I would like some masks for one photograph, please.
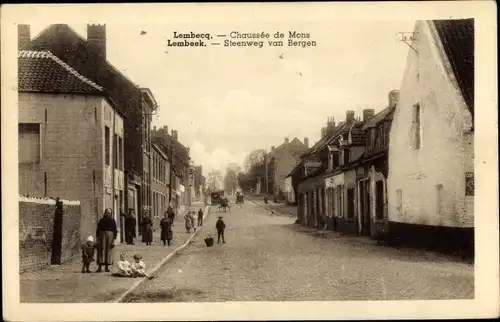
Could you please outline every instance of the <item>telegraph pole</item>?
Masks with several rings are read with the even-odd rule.
[[[173,147],[171,144],[169,148],[170,159],[170,163],[169,180],[169,204],[171,207],[172,191],[172,182],[173,164]]]

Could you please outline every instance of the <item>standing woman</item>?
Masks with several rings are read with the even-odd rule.
[[[108,266],[113,264],[112,250],[114,246],[114,242],[117,236],[117,229],[116,222],[112,216],[110,208],[107,208],[104,213],[103,217],[99,221],[97,227],[96,233],[97,239],[97,258],[98,270],[95,272],[101,272],[103,264],[105,267],[105,271],[109,272]]]
[[[192,224],[191,216],[191,212],[189,210],[184,217],[185,221],[185,224],[186,232],[189,233],[191,232]]]
[[[172,237],[173,237],[172,228],[172,222],[167,213],[166,212],[160,223],[161,231],[161,241],[162,239],[164,245],[168,244],[168,246],[170,246]]]
[[[129,244],[134,244],[134,239],[136,236],[136,221],[134,211],[133,209],[129,209],[129,213],[128,214],[125,218],[125,235],[126,243]]]
[[[151,217],[150,217],[148,212],[146,211],[144,216],[143,223],[143,242],[147,244],[145,245],[151,245],[152,241],[153,229],[153,223]]]

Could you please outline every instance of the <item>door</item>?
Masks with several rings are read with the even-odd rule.
[[[369,180],[365,180],[360,182],[360,204],[362,220],[361,219],[362,224],[361,233],[362,236],[370,236],[370,226],[371,222],[370,215],[370,207]]]
[[[62,246],[62,242],[63,220],[63,206],[62,202],[58,201],[57,200],[56,204],[54,216],[53,233],[52,244],[51,261],[51,265],[61,265]]]

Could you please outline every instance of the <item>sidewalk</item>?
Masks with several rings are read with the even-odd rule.
[[[248,198],[248,200],[268,210],[269,211],[274,211],[278,216],[279,214],[293,217],[297,218],[297,207],[295,206],[288,205],[284,203],[275,203],[271,201],[268,201],[268,204],[265,204],[263,200],[259,199]]]
[[[78,255],[73,261],[62,265],[52,266],[43,270],[25,273],[20,275],[20,303],[92,303],[113,301],[133,286],[138,279],[113,277],[107,272],[86,274],[81,273],[81,259]],[[133,254],[140,253],[149,270],[157,266],[163,259],[188,240],[191,234],[185,232],[183,214],[175,218],[173,229],[173,238],[171,246],[164,246],[160,239],[160,230],[155,231],[153,235],[153,242],[151,246],[147,246],[141,243],[141,235],[136,240],[136,245],[121,244],[116,246],[114,256],[115,262],[121,253],[126,253],[131,261]],[[191,208],[201,207],[204,205],[194,203]],[[96,267],[94,262],[91,267],[91,271],[95,273]],[[208,205],[205,209],[205,218],[209,212]]]

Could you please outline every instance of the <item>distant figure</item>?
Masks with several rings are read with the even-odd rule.
[[[225,243],[224,232],[226,226],[222,218],[224,217],[220,216],[216,223],[215,227],[217,231],[218,237],[218,245],[220,242],[222,236],[222,242]]]
[[[198,226],[202,226],[203,224],[203,212],[201,208],[200,208],[198,212]]]
[[[192,220],[191,213],[189,210],[184,217],[185,221],[185,225],[186,231],[188,233],[192,232],[191,231],[193,221]]]
[[[173,208],[169,205],[168,209],[167,210],[168,218],[170,218],[172,222],[172,226],[174,221],[175,216],[175,212]]]
[[[142,222],[143,228],[143,237],[142,241],[147,245],[151,245],[152,241],[153,231],[153,223],[151,217],[150,217],[148,212],[146,211],[144,215],[143,224]]]
[[[268,200],[267,196],[265,197],[264,198],[264,203],[267,204],[268,204]]]
[[[125,216],[125,239],[127,244],[134,244],[134,239],[136,236],[136,221],[135,214],[133,209],[129,209],[129,213]]]
[[[83,244],[81,248],[82,250],[82,273],[90,273],[90,264],[95,261],[94,260],[95,246],[93,236],[89,236],[86,241],[84,245]]]
[[[172,228],[172,222],[167,213],[165,213],[163,218],[160,223],[161,231],[161,241],[162,239],[164,245],[168,244],[168,246],[170,246],[172,237],[173,237]]]
[[[116,222],[112,216],[110,208],[107,208],[104,213],[103,217],[99,221],[97,227],[96,233],[97,239],[97,259],[98,269],[96,272],[102,272],[102,266],[105,266],[105,271],[109,272],[108,266],[113,264],[112,250],[114,247],[114,242],[117,236],[117,227]]]

